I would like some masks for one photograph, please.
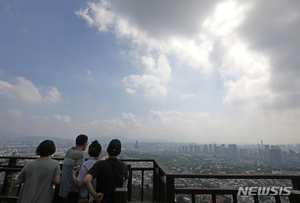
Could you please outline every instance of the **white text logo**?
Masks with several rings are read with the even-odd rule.
[[[292,187],[239,187],[237,196],[238,195],[269,195],[273,196],[280,195],[290,195]]]

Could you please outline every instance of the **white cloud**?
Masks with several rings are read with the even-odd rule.
[[[94,3],[90,2],[86,4],[88,4],[88,8],[82,8],[78,11],[75,12],[77,16],[84,18],[88,23],[91,26],[97,26],[100,32],[106,32],[108,31],[108,27],[112,25],[114,23],[115,17],[114,13],[110,11],[110,4],[106,1],[99,1],[98,3]]]
[[[186,98],[195,96],[195,95],[191,93],[191,94],[180,95],[181,100],[182,99],[186,99]]]
[[[16,85],[13,85],[6,81],[1,81],[0,79],[0,94],[6,97],[19,100],[23,100],[25,101],[34,103],[43,101],[42,100],[42,96],[39,92],[39,91],[31,81],[27,80],[23,77],[15,77]]]
[[[130,128],[140,128],[142,125],[140,120],[138,119],[131,113],[126,114],[124,111],[122,114],[122,120],[126,123],[126,127],[127,126]]]
[[[125,89],[127,93],[134,95],[136,92],[137,91],[129,88],[127,88]]]
[[[50,89],[47,94],[43,101],[46,103],[55,103],[61,101],[62,101],[61,94],[57,89],[58,88],[54,87]]]
[[[124,3],[117,2],[100,1],[96,3],[88,3],[86,8],[82,8],[76,14],[86,20],[90,26],[94,26],[98,28],[100,32],[112,32],[121,40],[129,40],[133,45],[134,50],[143,50],[149,53],[153,52],[161,54],[167,61],[166,54],[175,54],[178,60],[181,60],[191,67],[197,68],[201,68],[204,73],[211,73],[217,66],[225,86],[228,92],[223,99],[224,103],[232,105],[239,104],[237,107],[241,109],[249,109],[258,107],[271,98],[275,98],[275,94],[270,88],[271,70],[269,56],[257,51],[250,49],[247,43],[237,32],[238,29],[248,17],[249,11],[255,8],[257,2],[241,2],[230,0],[213,2],[193,1],[184,4],[168,1],[157,4],[152,2],[151,6],[144,2],[134,3],[130,2]],[[141,56],[141,60],[145,67],[145,74],[127,76],[123,80],[126,92],[130,94],[136,94],[140,92],[149,97],[155,98],[160,97],[165,97],[167,93],[166,86],[171,79],[171,70],[170,66],[165,66],[168,68],[158,68],[153,57],[145,56]],[[166,13],[159,13],[151,19],[145,19],[144,14],[156,10],[164,10],[163,7],[168,8]],[[176,24],[167,19],[172,19],[179,7],[181,10],[181,17]],[[297,19],[297,11],[295,14],[286,16],[284,19],[293,20]],[[148,6],[149,8],[144,12],[138,9],[132,9],[136,7],[142,8]],[[260,84],[264,88],[257,88]],[[243,90],[239,85],[243,84]]]
[[[72,121],[70,117],[68,116],[64,116],[57,114],[56,114],[52,116],[54,117],[54,118],[60,121],[63,121],[67,123]]]
[[[0,95],[1,95],[8,98],[27,102],[32,103],[39,103],[43,101],[47,103],[52,103],[57,102],[62,100],[61,97],[61,93],[54,87],[50,89],[44,99],[43,98],[40,92],[36,86],[29,80],[28,80],[23,77],[16,77],[14,81],[17,83],[14,85],[9,82],[0,80]]]
[[[192,67],[201,69],[207,75],[216,71],[226,91],[222,99],[223,104],[230,106],[233,111],[242,109],[242,116],[235,120],[228,116],[222,117],[209,115],[204,119],[191,114],[177,111],[168,112],[160,111],[152,111],[148,114],[149,122],[144,127],[149,130],[149,134],[165,135],[170,132],[178,136],[189,133],[195,137],[202,133],[203,137],[218,137],[220,133],[229,140],[243,134],[243,140],[259,139],[261,135],[273,141],[272,136],[275,136],[277,140],[285,141],[281,134],[288,134],[289,140],[295,140],[296,133],[299,129],[296,124],[299,119],[300,77],[299,64],[299,49],[300,35],[294,34],[299,32],[300,13],[298,9],[299,2],[278,1],[275,3],[269,0],[265,1],[239,1],[235,0],[215,1],[197,1],[177,2],[165,0],[152,2],[140,1],[100,1],[96,3],[88,3],[87,8],[81,10],[77,15],[85,19],[90,26],[97,27],[100,32],[112,32],[120,42],[131,45],[132,50],[126,50],[127,57],[132,55],[134,63],[142,62],[141,74],[133,74],[123,78],[124,89],[131,95],[145,95],[152,98],[165,97],[172,78],[171,73],[175,73],[169,64],[179,64],[184,68]],[[165,56],[167,66],[159,68],[158,61],[154,56]],[[194,95],[188,94],[179,96],[184,99]],[[102,15],[102,19],[96,17]],[[121,51],[124,56],[125,51]],[[154,125],[156,129],[151,129]]]
[[[140,27],[141,25],[130,22],[130,16],[123,16],[114,3],[102,0],[96,3],[95,2],[87,4],[87,8],[82,8],[75,13],[81,18],[85,19],[90,26],[94,26],[98,28],[100,32],[112,32],[121,40],[130,40],[135,50],[145,49],[148,54],[152,51],[158,52],[160,56],[156,65],[160,66],[160,62],[166,64],[167,59],[166,54],[176,54],[177,58],[184,61],[190,66],[197,68],[202,68],[203,71],[208,73],[212,71],[213,66],[209,59],[209,54],[212,50],[212,44],[207,42],[199,37],[191,38],[189,34],[185,33],[188,36],[176,36],[176,34],[167,38],[163,37],[158,39],[157,36],[149,34],[149,30],[144,30]],[[168,65],[164,67],[158,67],[153,70],[153,64],[152,57],[143,56],[141,59],[149,72],[147,75],[136,77],[132,75],[124,78],[123,82],[125,81],[138,82],[132,80],[147,80],[138,86],[145,87],[144,83],[154,82],[151,85],[147,84],[153,88],[149,89],[145,89],[147,97],[164,97],[167,92],[165,85],[166,81],[170,81],[170,75],[171,69]],[[159,78],[159,82],[155,79],[150,79],[146,76],[155,76]],[[197,12],[190,4],[191,11]],[[158,25],[162,28],[168,24],[161,26],[158,21]],[[174,25],[177,29],[176,32],[182,30]],[[128,92],[132,93],[132,87]],[[206,7],[202,5],[201,9]],[[182,21],[182,25],[186,24]],[[179,9],[181,7],[177,5]],[[199,23],[199,28],[201,27]]]
[[[141,60],[143,65],[144,65],[146,74],[140,75],[132,75],[125,77],[122,81],[126,87],[126,91],[131,94],[135,94],[139,90],[144,92],[145,96],[152,98],[165,97],[167,93],[166,85],[171,81],[171,69],[169,65],[169,61],[167,59],[164,55],[160,55],[156,63],[154,58],[147,56],[143,56]]]

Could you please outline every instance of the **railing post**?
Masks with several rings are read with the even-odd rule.
[[[216,194],[212,194],[212,203],[216,203]]]
[[[143,202],[144,194],[144,170],[140,171],[142,172],[141,180],[142,178],[141,187],[141,202]]]
[[[196,202],[195,198],[195,194],[192,194],[192,203],[195,203]]]
[[[300,195],[298,194],[291,194],[290,197],[290,202],[292,203],[296,203],[300,202]],[[300,179],[292,179],[293,190],[300,190]]]
[[[11,175],[15,173],[15,172],[6,171],[5,176],[5,178],[2,186],[1,193],[2,195],[7,196],[8,196],[9,190],[12,185],[11,183],[12,179]],[[9,161],[8,167],[12,167],[16,165],[17,159],[18,158],[10,158]]]
[[[159,170],[157,165],[155,161],[154,162],[153,180],[153,202],[158,202],[159,200]]]
[[[254,195],[256,196],[252,196],[254,197],[254,201],[255,203],[259,203],[258,195]]]
[[[159,189],[158,196],[158,202],[165,202],[166,189],[162,179],[164,178],[164,174],[163,173],[160,169],[159,167],[158,170],[158,191]]]
[[[174,179],[171,175],[170,177],[167,173],[166,178],[166,202],[171,203],[175,202],[174,186]]]
[[[276,203],[281,203],[281,200],[279,195],[276,195],[275,198]]]

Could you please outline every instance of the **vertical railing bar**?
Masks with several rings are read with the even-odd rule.
[[[281,203],[281,200],[279,195],[276,195],[275,198],[275,202],[277,203]]]
[[[233,199],[233,202],[236,203],[237,203],[237,195],[235,194],[232,195]]]
[[[195,194],[192,194],[192,203],[195,203]]]
[[[174,177],[170,176],[167,173],[166,176],[166,202],[171,203],[175,202],[175,198],[174,185]]]
[[[256,195],[252,196],[254,197],[254,201],[255,203],[259,203],[258,196]]]
[[[143,202],[143,198],[144,194],[143,195],[144,181],[144,170],[142,170],[142,177],[141,190],[141,202]]]
[[[212,203],[216,203],[216,194],[212,194]]]
[[[300,190],[300,179],[292,179],[293,190]],[[298,194],[294,194],[290,195],[290,199],[293,200],[289,202],[293,203],[296,203],[300,202],[300,195]]]
[[[153,179],[153,195],[152,193],[153,197],[153,202],[154,202],[158,201],[159,193],[159,181],[158,183],[159,179],[158,181],[159,177],[159,174],[156,162],[154,162]]]
[[[162,181],[162,177],[163,179],[164,175],[160,168],[158,168],[159,172],[159,177],[158,175],[159,179],[159,201],[164,202],[165,202],[166,196],[166,184],[165,186],[163,182]]]

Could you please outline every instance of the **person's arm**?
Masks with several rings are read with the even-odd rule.
[[[79,168],[78,168],[74,170],[73,171],[73,175],[72,176],[74,181],[79,187],[83,187],[83,185],[84,185],[82,181],[78,181],[77,177],[76,176],[76,175],[79,170]]]
[[[60,175],[61,174],[57,175],[53,178],[53,184],[57,185],[60,184],[60,179],[61,181]]]
[[[93,178],[94,177],[90,174],[87,174],[84,179],[83,182],[85,187],[90,194],[94,197],[95,201],[99,202],[101,201],[103,197],[103,193],[97,193],[94,189],[91,182],[92,182]]]
[[[22,184],[24,181],[24,179],[17,178],[16,183],[17,184]]]
[[[56,165],[55,171],[53,177],[52,182],[55,186],[56,185],[60,184],[61,176],[61,172],[60,165],[58,161],[55,161]]]
[[[20,173],[17,178],[16,183],[17,184],[22,184],[24,182],[25,178],[25,171],[27,170],[28,164],[25,164],[25,165],[22,169]]]

